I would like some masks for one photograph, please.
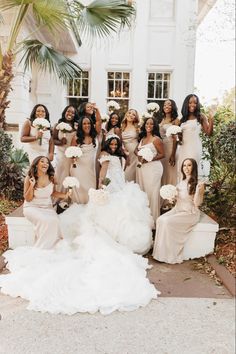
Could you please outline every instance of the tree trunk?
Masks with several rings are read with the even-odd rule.
[[[13,73],[13,53],[10,51],[3,55],[2,67],[0,70],[0,128],[5,128],[6,126],[6,118],[5,111],[9,106],[10,101],[8,100],[8,96],[11,90],[12,90],[11,83],[14,76]]]

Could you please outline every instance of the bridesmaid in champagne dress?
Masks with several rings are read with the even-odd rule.
[[[24,184],[24,197],[25,199],[23,209],[24,216],[34,225],[36,240],[34,246],[39,248],[48,249],[53,247],[61,237],[61,233],[59,223],[59,219],[52,205],[52,197],[61,198],[65,199],[69,194],[56,192],[54,182],[54,170],[48,158],[43,156],[39,156],[32,163]]]
[[[137,111],[133,109],[129,109],[126,113],[124,118],[121,124],[122,136],[122,140],[125,152],[128,157],[127,166],[125,172],[125,177],[126,181],[136,181],[136,171],[137,161],[138,163],[137,157],[134,152],[138,144],[138,132],[139,134],[138,127],[139,119]]]
[[[117,135],[121,140],[121,119],[118,113],[118,112],[115,111],[110,114],[109,119],[106,125],[106,139],[108,135]]]
[[[70,175],[77,178],[79,180],[80,186],[79,188],[74,188],[72,198],[73,201],[82,204],[87,204],[89,199],[88,192],[90,188],[96,188],[98,179],[97,158],[100,149],[101,137],[101,119],[97,119],[95,127],[91,118],[84,117],[79,119],[77,131],[76,135],[72,139],[71,146],[79,146],[82,150],[82,156],[78,160],[75,168],[71,165]]]
[[[65,189],[62,184],[65,178],[70,175],[71,162],[70,159],[66,158],[65,153],[66,148],[70,146],[72,139],[76,134],[75,125],[78,124],[78,114],[76,109],[72,106],[66,106],[62,113],[62,117],[60,118],[58,122],[55,126],[53,130],[53,135],[54,143],[56,147],[56,163],[55,174],[57,182],[56,190],[58,191],[65,192]],[[64,133],[60,130],[57,129],[57,125],[63,122],[69,124],[72,129],[71,131]]]
[[[211,114],[208,119],[200,110],[200,104],[198,96],[191,94],[185,98],[181,111],[182,115],[180,122],[180,126],[182,129],[182,145],[180,145],[177,151],[177,161],[178,179],[181,180],[181,168],[183,160],[187,158],[191,158],[195,159],[199,169],[199,163],[201,159],[202,153],[202,144],[200,136],[201,131],[208,135],[211,135],[213,130],[213,118]]]
[[[153,215],[154,222],[160,214],[160,192],[161,180],[163,172],[163,167],[161,161],[162,158],[164,158],[164,148],[163,143],[160,137],[159,128],[157,123],[155,119],[151,118],[147,118],[144,122],[141,128],[141,131],[139,135],[139,144],[135,151],[136,155],[141,149],[148,148],[153,152],[153,157],[152,161],[148,162],[143,159],[139,158],[142,163],[140,168],[136,167],[136,176],[137,182],[142,190],[147,193],[149,201],[152,217]]]
[[[47,156],[51,162],[53,160],[54,148],[53,140],[51,136],[51,132],[50,128],[43,131],[39,131],[36,127],[33,126],[34,120],[37,118],[42,118],[46,120],[50,123],[48,110],[45,106],[41,104],[37,104],[33,109],[30,115],[30,118],[26,120],[22,128],[21,135],[21,142],[27,143],[26,150],[28,154],[30,163],[31,164],[36,157],[41,156]],[[41,138],[41,144],[39,143]]]
[[[177,119],[178,115],[177,108],[175,101],[168,99],[164,103],[162,110],[162,119],[159,124],[160,134],[163,141],[165,154],[165,158],[161,160],[163,167],[162,185],[171,184],[176,186],[177,180],[177,167],[175,163],[175,159],[176,141],[171,137],[167,137],[166,134],[167,129],[172,125],[179,125],[179,120]]]
[[[173,209],[159,217],[156,223],[156,233],[153,254],[153,258],[159,261],[172,264],[177,263],[181,263],[183,260],[183,249],[191,231],[198,222],[200,217],[200,212],[198,208],[203,199],[204,189],[204,183],[197,183],[198,172],[197,171],[197,162],[193,159],[185,159],[182,164],[181,171],[184,179],[177,185],[177,190],[178,192],[176,205]]]

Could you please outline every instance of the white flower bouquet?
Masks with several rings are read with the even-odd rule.
[[[158,104],[159,103],[153,102],[151,102],[147,104],[147,109],[148,113],[153,113],[151,114],[155,113],[159,111],[160,107]]]
[[[47,119],[43,118],[36,118],[33,122],[33,126],[38,130],[42,132],[48,129],[49,127],[50,129],[50,123]],[[42,137],[40,137],[39,140],[39,145],[42,145]]]
[[[110,102],[109,100],[107,104],[108,110],[111,114],[114,110],[119,110],[120,108],[119,102],[118,104],[116,101],[112,100]]]
[[[99,189],[97,190],[93,188],[90,188],[88,192],[89,198],[89,202],[95,205],[97,205],[101,206],[106,204],[109,200],[109,193],[107,190],[103,189]]]
[[[151,162],[153,159],[154,155],[151,149],[147,147],[145,147],[138,151],[138,156],[140,156],[140,157],[148,162]],[[142,164],[142,160],[141,162],[140,160],[137,166],[139,168],[141,168]]]
[[[102,123],[104,123],[108,122],[109,118],[109,115],[105,114],[104,113],[101,117],[102,121]]]
[[[72,146],[68,147],[65,151],[65,156],[68,158],[72,158],[73,160],[73,165],[72,165],[74,169],[76,166],[76,159],[82,156],[83,153],[82,152],[81,148],[76,146]]]
[[[174,185],[168,184],[163,186],[160,189],[160,195],[162,198],[167,200],[171,202],[172,203],[174,202],[177,196],[177,189]]]
[[[73,194],[72,193],[72,188],[74,187],[79,188],[80,184],[78,179],[74,177],[68,176],[64,179],[63,184],[63,185],[67,190],[68,188],[69,195]]]
[[[56,129],[61,131],[63,133],[63,137],[66,137],[66,133],[68,133],[72,131],[72,128],[68,123],[63,122],[59,123],[56,127]]]
[[[145,119],[152,118],[152,114],[149,113],[149,112],[146,112],[142,113],[142,118]]]
[[[179,141],[179,139],[178,134],[182,132],[182,131],[181,127],[180,127],[176,125],[171,125],[171,126],[167,128],[166,133],[166,137],[169,137],[173,135],[176,135],[176,140]]]

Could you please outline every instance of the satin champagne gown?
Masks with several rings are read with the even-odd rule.
[[[138,162],[137,157],[134,153],[135,150],[138,144],[138,132],[132,130],[130,131],[123,131],[122,134],[122,141],[125,148],[129,153],[129,164],[126,168],[125,173],[125,177],[126,181],[136,181],[136,167]]]
[[[173,146],[173,141],[172,137],[167,137],[166,134],[167,129],[173,124],[169,123],[167,124],[159,125],[160,129],[160,134],[163,140],[164,150],[165,154],[165,158],[162,159],[161,162],[163,166],[163,173],[161,185],[171,184],[175,186],[177,182],[177,166],[171,166],[169,163],[169,159],[171,155]]]
[[[63,186],[63,182],[66,177],[71,175],[70,174],[71,164],[71,159],[67,158],[65,155],[65,151],[71,144],[72,138],[76,133],[75,131],[73,132],[65,133],[67,141],[66,145],[60,146],[56,146],[56,163],[55,174],[57,183],[56,188],[57,191],[62,192],[66,192],[66,190]],[[64,134],[60,130],[58,133],[58,139],[60,140],[63,138]]]
[[[159,261],[172,264],[183,262],[183,251],[185,243],[186,242],[193,227],[198,223],[200,216],[200,211],[196,205],[200,205],[201,201],[201,196],[200,196],[197,188],[194,196],[188,194],[187,180],[183,180],[177,185],[178,195],[176,204],[174,208],[168,212],[162,215],[157,219],[156,226],[156,233],[153,252],[153,258]]]
[[[89,144],[83,144],[79,147],[82,149],[82,156],[77,160],[76,167],[71,166],[70,171],[70,175],[77,178],[79,180],[80,186],[79,188],[73,188],[72,198],[73,202],[81,204],[87,204],[89,199],[88,192],[90,188],[96,188],[97,182],[96,170],[97,168],[97,155],[99,148],[98,138],[96,141],[96,146],[93,145],[93,143]]]
[[[195,159],[199,167],[199,163],[201,159],[202,153],[202,144],[200,136],[201,128],[201,124],[196,120],[198,119],[194,119],[192,120],[188,120],[185,122],[181,124],[183,138],[182,136],[182,145],[179,145],[177,152],[177,165],[178,181],[182,180],[181,179],[181,166],[184,159],[189,158]]]
[[[26,143],[26,150],[28,154],[30,165],[36,157],[40,156],[44,156],[48,157],[49,151],[49,142],[51,137],[51,133],[49,129],[43,132],[42,140],[42,144],[40,146],[40,141],[38,140],[31,142]],[[36,136],[37,132],[37,128],[36,128],[32,126],[31,125],[30,134],[29,136]]]
[[[136,167],[136,176],[137,182],[142,190],[147,194],[149,201],[152,217],[153,215],[154,222],[160,214],[160,194],[161,180],[163,172],[163,168],[162,164],[160,160],[155,160],[157,161],[153,161],[145,163],[140,168]],[[142,140],[141,140],[138,147],[138,150],[145,148],[150,148],[154,155],[156,157],[157,151],[153,143],[150,143],[142,145]]]
[[[34,225],[35,235],[35,242],[34,246],[40,248],[45,249],[49,249],[53,247],[61,237],[61,233],[59,223],[59,219],[52,205],[51,195],[53,192],[54,183],[49,183],[46,187],[40,188],[36,188],[34,191],[34,195],[33,200],[29,202],[25,201],[23,207],[23,213],[26,218]]]

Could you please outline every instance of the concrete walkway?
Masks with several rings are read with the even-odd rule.
[[[116,312],[104,317],[98,313],[93,315],[87,314],[77,314],[72,316],[44,314],[26,310],[27,302],[18,298],[14,299],[4,295],[0,295],[0,311],[1,315],[0,326],[0,354],[7,354],[133,354],[234,354],[234,336],[235,330],[234,325],[235,311],[233,299],[162,298],[152,301],[147,307],[131,312],[122,313]]]

